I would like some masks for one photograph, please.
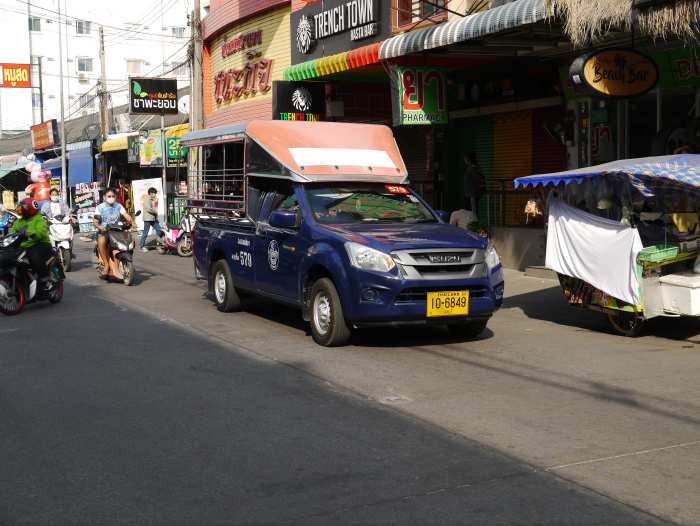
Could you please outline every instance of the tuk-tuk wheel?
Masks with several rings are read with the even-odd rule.
[[[629,337],[638,337],[642,332],[644,325],[644,319],[631,313],[619,312],[621,313],[608,313],[608,320],[615,331],[620,334]]]

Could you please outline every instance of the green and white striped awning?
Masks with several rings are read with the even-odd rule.
[[[382,42],[379,51],[379,60],[385,60],[426,50],[458,43],[541,21],[548,17],[543,0],[515,0],[507,4],[470,15],[460,19],[443,23],[438,25],[397,35]]]

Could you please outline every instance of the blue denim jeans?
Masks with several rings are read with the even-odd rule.
[[[143,230],[140,241],[140,248],[144,248],[146,240],[152,226],[155,231],[157,236],[160,237],[161,233],[161,228],[158,220],[153,221],[144,221],[144,225]]]

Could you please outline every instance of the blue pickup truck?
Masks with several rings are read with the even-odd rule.
[[[198,218],[193,233],[195,272],[198,278],[207,280],[211,296],[221,312],[239,311],[243,294],[257,295],[300,308],[316,342],[326,347],[346,344],[353,329],[367,326],[424,323],[444,324],[463,337],[477,337],[484,329],[490,317],[501,305],[505,283],[498,255],[487,239],[445,223],[445,213],[435,211],[408,186],[406,170],[390,129],[376,125],[274,121],[256,121],[246,124],[191,132],[183,140],[191,147],[199,147],[204,166],[193,174],[189,206]]]

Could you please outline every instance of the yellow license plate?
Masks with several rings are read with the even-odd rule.
[[[469,314],[469,290],[462,290],[460,291],[451,291],[427,292],[427,317],[453,316],[465,316]]]

